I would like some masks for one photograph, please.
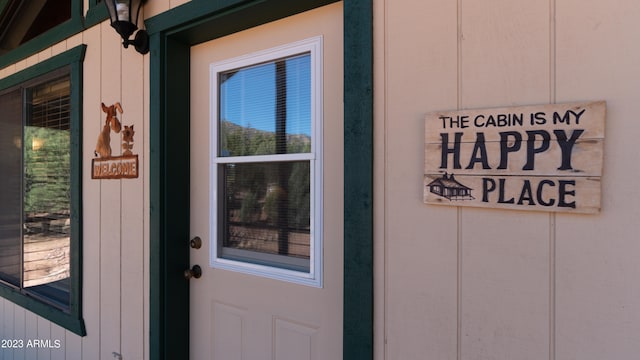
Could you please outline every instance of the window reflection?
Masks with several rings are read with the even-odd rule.
[[[69,301],[70,253],[70,185],[70,80],[66,77],[27,90],[27,124],[24,128],[24,143],[23,154],[24,174],[23,187],[24,191],[23,210],[24,223],[23,228],[23,287],[31,292],[41,295],[48,300],[64,307],[68,306]]]
[[[220,87],[219,104],[220,157],[304,153],[311,153],[311,93],[310,54],[303,54],[289,58],[219,74]]]

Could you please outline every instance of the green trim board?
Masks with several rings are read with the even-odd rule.
[[[193,0],[185,4],[146,20],[145,24],[147,31],[151,34],[162,32],[176,40],[192,46],[207,41],[296,14],[325,5],[339,1],[337,0],[223,0],[218,1],[200,0]]]
[[[199,0],[193,0],[182,5],[148,19],[145,22],[146,29],[150,34],[161,31],[166,31],[173,28],[182,28],[187,29],[194,26],[199,19],[207,19],[216,14],[227,12],[233,12],[235,7],[241,7],[247,4],[251,5],[265,0],[254,1],[256,0],[221,0],[217,1]]]
[[[151,35],[150,46],[151,127],[150,132],[151,153],[150,216],[151,238],[150,259],[150,357],[154,359],[189,358],[188,310],[184,305],[189,303],[188,281],[174,281],[189,265],[189,246],[188,196],[189,178],[179,174],[188,174],[189,119],[189,68],[189,48],[196,44],[331,3],[337,0],[296,1],[292,0],[222,0],[218,1],[195,0],[147,20],[146,27]],[[344,359],[373,359],[373,280],[372,135],[373,129],[372,52],[372,0],[345,0],[344,12],[345,64],[345,103],[345,258]]]
[[[177,173],[189,174],[189,119],[188,115],[189,101],[189,82],[183,79],[189,79],[189,46],[157,34],[150,37],[151,54],[150,61],[151,70],[150,83],[151,94],[150,125],[150,315],[150,359],[187,359],[189,348],[189,283],[183,277],[182,272],[189,267],[189,177]]]
[[[71,189],[71,238],[71,259],[70,268],[72,282],[70,308],[68,313],[48,305],[7,286],[0,286],[0,296],[5,298],[49,320],[78,335],[85,336],[86,331],[82,314],[82,122],[81,118],[82,110],[82,65],[87,45],[80,45],[26,69],[0,80],[0,90],[6,89],[63,68],[68,67],[71,78]]]
[[[95,0],[89,0],[89,8],[87,11],[84,22],[84,29],[89,28],[109,18],[108,12],[103,2],[99,2]]]
[[[373,190],[373,5],[371,0],[344,0],[344,172],[344,312],[343,359],[357,360],[373,359]]]
[[[73,48],[44,61],[4,78],[0,79],[0,90],[15,86],[21,83],[45,74],[64,66],[70,64],[77,62],[82,62],[84,58],[84,54],[86,50],[86,45],[80,45]]]

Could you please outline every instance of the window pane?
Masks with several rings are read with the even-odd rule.
[[[309,153],[311,149],[311,93],[310,54],[306,54],[219,74],[219,130],[220,156],[240,156],[303,153]]]
[[[0,145],[0,168],[3,172],[0,181],[0,279],[15,285],[20,286],[21,264],[21,220],[20,216],[21,202],[21,158],[22,136],[22,122],[21,109],[22,97],[20,89],[0,96]]]
[[[221,232],[223,257],[241,259],[247,261],[272,265],[303,271],[309,271],[310,245],[310,163],[306,161],[290,162],[242,163],[220,165],[224,197],[222,207]],[[225,252],[225,249],[245,249],[245,254],[232,251]]]
[[[41,295],[59,305],[69,306],[69,292],[70,216],[70,86],[68,76],[61,79],[43,84],[27,91],[27,112],[28,116],[24,136],[24,287],[31,292]]]

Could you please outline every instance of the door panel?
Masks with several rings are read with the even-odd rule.
[[[203,241],[201,249],[191,249],[191,265],[201,265],[203,275],[198,279],[191,279],[190,309],[191,359],[296,359],[332,360],[342,358],[343,266],[343,144],[343,114],[342,3],[337,3],[192,47],[191,52],[191,226],[191,237],[199,236]],[[212,108],[211,95],[210,64],[311,38],[322,36],[322,131],[322,232],[322,287],[316,287],[210,267],[210,250],[213,245],[211,197],[211,128],[217,121],[209,116],[218,112]]]

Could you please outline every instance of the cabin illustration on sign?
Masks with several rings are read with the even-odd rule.
[[[462,184],[455,179],[453,174],[449,175],[445,172],[444,175],[432,181],[427,185],[430,192],[450,200],[471,200],[476,199],[471,194],[472,189]]]

